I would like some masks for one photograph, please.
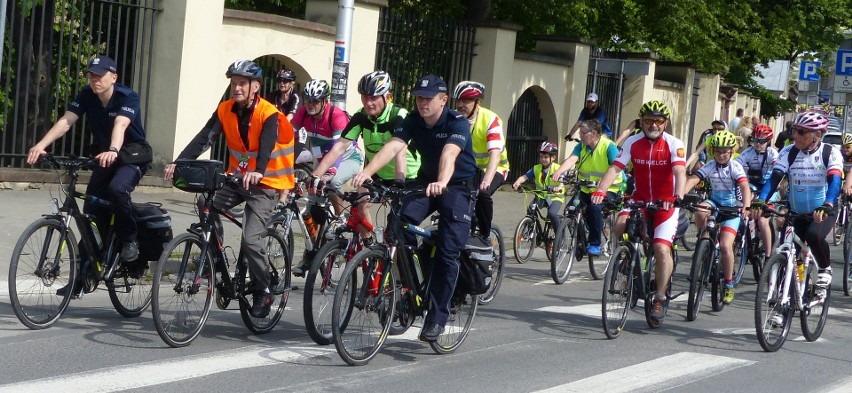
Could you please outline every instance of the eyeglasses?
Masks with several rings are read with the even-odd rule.
[[[733,150],[731,149],[726,149],[722,150],[717,148],[714,153],[717,156],[721,156],[728,155],[732,154]]]
[[[580,131],[583,134],[588,134],[593,132],[595,130],[591,129],[585,129],[581,128]]]
[[[800,135],[804,135],[808,133],[814,132],[817,130],[814,130],[802,127],[794,127],[794,130]]]
[[[647,126],[652,126],[650,125],[654,124],[658,126],[662,126],[667,120],[668,119],[653,119],[645,118],[647,119],[643,119],[643,124]]]
[[[304,99],[304,100],[306,104],[313,105],[319,104],[320,103],[324,101],[325,100],[319,99],[321,100],[315,100],[307,98]]]

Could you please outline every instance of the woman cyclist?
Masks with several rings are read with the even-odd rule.
[[[751,189],[754,193],[760,191],[771,176],[772,168],[776,161],[779,154],[777,150],[770,145],[773,136],[773,132],[772,128],[766,125],[760,124],[754,128],[751,140],[751,146],[744,150],[736,160],[742,165],[746,172]],[[761,216],[757,221],[759,227],[761,232],[761,236],[765,250],[765,254],[767,258],[771,255],[772,245],[772,234],[769,222],[769,218]],[[770,198],[769,202],[774,202],[778,200],[780,196],[776,193]]]

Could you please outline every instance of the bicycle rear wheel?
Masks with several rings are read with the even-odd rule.
[[[722,310],[725,305],[723,300],[724,277],[721,263],[719,255],[713,263],[709,278],[711,285],[711,303],[713,311],[718,312]]]
[[[492,273],[492,278],[490,286],[487,292],[478,296],[478,302],[482,305],[490,303],[494,298],[499,290],[505,273],[504,266],[505,268],[505,248],[501,230],[493,224],[490,231],[491,245],[494,252],[494,267]]]
[[[14,313],[21,322],[30,329],[43,329],[49,327],[59,319],[67,307],[74,291],[66,290],[64,295],[57,295],[57,290],[64,287],[70,289],[76,277],[77,242],[72,231],[64,231],[62,223],[57,219],[41,218],[30,224],[22,233],[13,250],[9,268],[8,284],[10,300]]]
[[[432,349],[439,354],[447,354],[456,350],[465,340],[470,330],[478,306],[477,295],[469,294],[462,294],[457,289],[451,300],[450,311],[450,315],[443,333],[438,337],[436,341],[429,342]]]
[[[852,289],[852,266],[849,265],[852,264],[852,225],[846,225],[846,232],[843,245],[843,262],[844,266],[843,271],[843,287],[844,295],[849,296]]]
[[[691,211],[687,211],[687,218],[689,219],[689,223],[687,229],[685,233],[680,239],[681,243],[687,251],[693,251],[697,243],[698,237],[698,229],[694,221],[693,214]]]
[[[800,312],[801,327],[803,334],[807,341],[812,342],[819,338],[824,328],[828,314],[831,289],[830,285],[826,290],[825,297],[820,301],[816,285],[818,270],[814,263],[809,265],[806,277],[806,283],[805,292],[802,297],[802,309]]]
[[[735,239],[733,246],[735,247],[734,260],[733,281],[733,285],[736,287],[742,279],[748,258],[748,251],[747,247],[748,245],[745,239],[749,234],[748,228],[741,227],[741,231]]]
[[[262,240],[263,248],[269,270],[269,289],[274,298],[271,309],[268,315],[262,318],[253,317],[250,312],[252,305],[248,300],[252,290],[252,286],[247,275],[248,267],[241,269],[240,275],[237,279],[242,283],[243,293],[238,296],[242,297],[239,302],[241,317],[246,327],[255,334],[265,334],[272,330],[280,319],[288,301],[291,285],[291,265],[290,254],[283,238],[276,231],[267,231]]]
[[[527,216],[522,218],[517,227],[513,239],[513,252],[518,263],[522,264],[527,262],[531,257],[535,249],[537,241],[536,237],[535,222],[531,217]]]
[[[762,348],[768,352],[774,352],[781,348],[786,339],[790,329],[794,310],[789,304],[782,304],[784,273],[787,262],[785,254],[778,254],[769,259],[764,267],[763,272],[758,282],[758,287],[755,300],[755,322],[758,340]],[[793,288],[790,288],[792,296]]]
[[[608,338],[613,339],[618,337],[626,324],[630,307],[634,284],[631,266],[632,254],[628,246],[620,246],[613,253],[606,271],[603,283],[602,302],[602,320],[605,334]]]
[[[603,279],[609,265],[609,261],[618,243],[614,235],[614,230],[613,228],[616,215],[612,213],[604,216],[603,227],[601,234],[601,255],[597,257],[589,256],[589,270],[592,277],[596,280]]]
[[[550,256],[551,276],[555,283],[559,285],[563,284],[567,279],[570,274],[570,271],[576,259],[577,253],[579,231],[582,230],[573,216],[569,218],[563,218],[557,230],[553,246],[553,250]]]
[[[154,323],[158,333],[165,343],[173,347],[181,347],[189,345],[200,333],[208,316],[214,293],[212,254],[202,255],[202,240],[198,235],[191,233],[184,233],[177,236],[167,245],[155,270],[152,291],[152,310]],[[197,280],[193,280],[199,268],[202,273]]]
[[[333,337],[331,325],[332,318],[331,309],[333,304],[335,292],[346,265],[345,256],[347,241],[343,238],[326,243],[318,252],[312,264],[305,281],[303,310],[306,329],[310,337],[319,345],[330,345],[333,341]]]
[[[153,273],[149,268],[149,262],[141,260],[130,262],[120,260],[120,256],[117,252],[113,255],[114,261],[118,266],[110,282],[106,283],[110,299],[115,309],[124,317],[131,318],[140,316],[151,303],[152,298]]]
[[[762,268],[765,263],[767,257],[764,244],[763,244],[761,232],[758,230],[753,238],[746,243],[750,244],[749,248],[748,259],[752,265],[753,273],[755,281],[759,281]]]
[[[699,314],[701,303],[703,299],[707,281],[707,272],[712,261],[714,251],[710,239],[700,239],[695,248],[690,275],[690,286],[687,303],[687,320],[692,321],[696,320]]]
[[[398,289],[394,287],[396,281],[390,261],[386,259],[386,252],[380,247],[361,251],[347,264],[335,293],[332,309],[332,330],[336,349],[341,358],[349,365],[365,365],[375,356],[388,335],[397,301]]]

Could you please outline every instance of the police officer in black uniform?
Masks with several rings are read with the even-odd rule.
[[[447,85],[439,76],[427,75],[419,79],[414,91],[417,109],[411,112],[394,132],[393,137],[373,158],[362,172],[353,177],[353,185],[359,187],[410,143],[422,158],[417,180],[426,186],[426,197],[408,200],[402,209],[405,222],[418,224],[435,211],[441,215],[438,230],[441,234],[429,289],[432,306],[419,337],[422,341],[435,341],[442,332],[449,317],[451,296],[454,292],[459,270],[459,257],[469,237],[471,215],[475,192],[474,179],[476,168],[473,152],[469,123],[463,115],[447,107],[448,98]],[[415,241],[412,235],[405,240],[412,245]]]

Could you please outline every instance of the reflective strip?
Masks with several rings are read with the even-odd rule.
[[[291,145],[282,149],[273,150],[270,156],[270,160],[275,159],[276,159],[289,155],[293,155],[295,150],[295,147]]]
[[[278,177],[288,175],[293,175],[294,173],[294,168],[290,167],[286,167],[288,168],[283,168],[277,171],[275,171],[267,170],[264,174],[265,177]]]

